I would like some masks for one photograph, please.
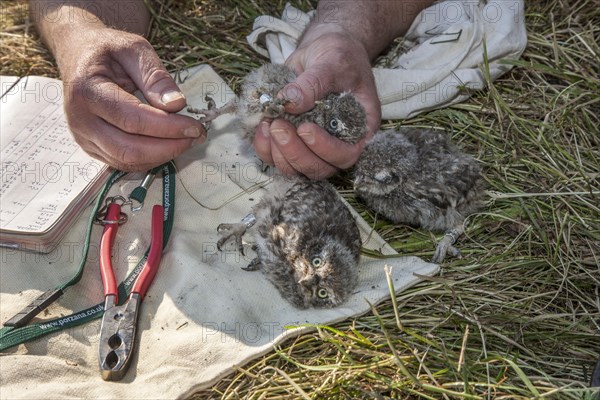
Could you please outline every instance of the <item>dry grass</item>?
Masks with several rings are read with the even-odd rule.
[[[206,391],[195,394],[193,398],[256,398],[265,399],[310,397],[323,398],[442,398],[446,399],[515,398],[590,399],[593,391],[586,389],[591,368],[600,356],[600,130],[600,9],[594,0],[530,2],[525,12],[530,44],[514,70],[464,103],[401,122],[406,125],[437,126],[450,130],[454,141],[478,158],[483,167],[490,192],[485,210],[467,220],[466,234],[459,243],[465,258],[445,262],[440,275],[403,292],[396,300],[380,304],[370,314],[301,336],[242,368]],[[263,61],[244,42],[255,16],[262,14],[277,15],[284,2],[164,0],[150,3],[156,16],[150,40],[171,70],[182,69],[198,63],[210,63],[234,88],[240,77]],[[57,75],[44,48],[25,24],[22,4],[3,1],[1,74]],[[375,228],[399,252],[431,257],[435,238],[429,233],[378,220]],[[369,222],[376,218],[355,199],[345,176],[336,180],[349,200]],[[385,126],[396,126],[399,121],[386,121]]]

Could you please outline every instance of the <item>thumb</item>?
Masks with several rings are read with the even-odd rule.
[[[278,95],[278,98],[282,98],[290,101],[286,105],[286,111],[293,114],[299,114],[308,111],[314,107],[315,101],[322,99],[328,93],[335,91],[334,77],[330,71],[316,67],[312,67],[305,70],[297,77],[295,81],[285,86]]]
[[[186,101],[185,97],[163,65],[158,56],[150,44],[145,39],[140,38],[143,42],[138,46],[130,46],[128,54],[124,54],[120,61],[121,64],[137,87],[143,94],[146,100],[154,107],[170,112],[178,112],[186,106]]]

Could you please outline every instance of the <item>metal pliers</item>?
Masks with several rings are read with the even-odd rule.
[[[152,232],[151,245],[145,262],[133,286],[129,297],[122,305],[118,305],[118,291],[111,260],[111,250],[119,224],[126,220],[126,215],[121,212],[121,205],[117,199],[126,200],[117,196],[107,199],[106,213],[100,222],[105,225],[101,240],[99,262],[105,297],[104,312],[102,320],[98,354],[99,358],[99,368],[103,379],[114,381],[122,379],[127,371],[135,347],[136,329],[140,304],[158,269],[162,255],[163,239],[163,207],[159,205],[154,206],[152,212]]]

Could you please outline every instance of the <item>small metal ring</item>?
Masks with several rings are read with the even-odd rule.
[[[100,218],[105,216],[105,214],[101,216],[99,215],[95,218],[94,222],[101,225],[107,225],[116,224],[120,225],[125,223],[128,221],[128,217],[126,213],[121,212],[118,220],[110,220],[102,219]]]
[[[131,200],[129,200],[124,197],[120,195],[116,195],[116,196],[107,197],[105,201],[106,206],[109,206],[107,205],[117,203],[117,201],[121,201],[121,206],[125,205],[129,205],[131,204]]]
[[[451,241],[451,245],[452,244],[456,243],[457,240],[460,235],[458,231],[456,229],[452,228],[445,233],[445,237],[446,236],[450,237]]]

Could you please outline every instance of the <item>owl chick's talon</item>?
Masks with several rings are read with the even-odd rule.
[[[260,261],[258,257],[257,257],[253,259],[247,267],[242,267],[241,269],[245,271],[256,271],[260,269]]]
[[[271,165],[268,164],[261,160],[261,165],[260,170],[261,168],[261,173],[263,173],[263,174],[267,172],[271,166]]]
[[[432,262],[437,263],[441,263],[445,258],[447,254],[455,258],[462,258],[460,250],[453,245],[457,240],[461,233],[461,230],[455,228],[448,231],[440,241],[437,246],[433,257],[432,258]]]
[[[285,113],[285,109],[284,107],[286,102],[288,101],[277,98],[273,99],[269,96],[265,97],[264,93],[260,98],[262,109],[263,115],[268,118],[273,118],[273,119],[282,117]]]
[[[186,110],[187,110],[187,112],[195,114],[203,114],[208,110],[204,109],[201,109],[190,106],[188,106]]]
[[[212,97],[211,97],[207,94],[204,99],[207,103],[207,109],[210,110],[216,109],[216,103]]]
[[[221,234],[220,238],[217,242],[217,250],[222,251],[224,244],[229,241],[233,237],[235,240],[236,246],[241,255],[245,255],[244,251],[242,238],[246,231],[247,225],[243,223],[235,223],[231,224],[225,223],[221,223],[217,228],[217,232]]]
[[[218,108],[214,99],[207,94],[205,97],[205,101],[207,102],[207,109],[200,109],[188,106],[187,111],[194,114],[202,115],[199,120],[205,127],[207,131],[210,127],[212,121],[218,117],[223,114],[227,114],[235,111],[235,102],[230,101],[223,106]]]
[[[462,255],[459,249],[442,241],[439,242],[431,262],[439,264],[445,259],[446,255],[450,255],[452,257],[460,259]]]

